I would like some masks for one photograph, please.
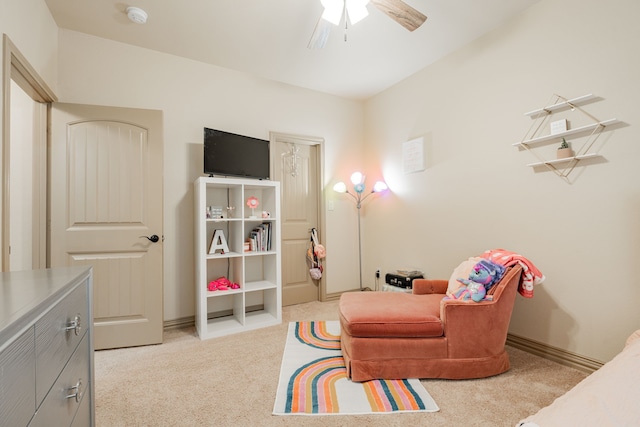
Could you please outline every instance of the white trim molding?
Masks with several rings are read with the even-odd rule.
[[[562,365],[574,368],[586,372],[591,373],[602,367],[604,363],[598,360],[582,356],[575,353],[571,352],[536,341],[526,338],[511,334],[507,334],[506,344],[510,346],[541,357],[553,361]]]

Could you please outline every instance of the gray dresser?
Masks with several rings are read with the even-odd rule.
[[[91,267],[69,267],[51,269],[4,273],[0,273],[0,426],[95,426],[93,345],[92,272]]]

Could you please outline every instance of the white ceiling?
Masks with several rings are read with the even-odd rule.
[[[409,32],[373,6],[368,6],[369,16],[348,30],[345,43],[343,25],[333,29],[326,47],[321,50],[309,50],[306,45],[323,10],[319,0],[132,0],[132,4],[113,0],[45,0],[59,27],[249,73],[269,79],[353,99],[366,99],[400,81],[494,28],[540,0],[404,0],[427,16],[427,21],[417,31]],[[125,11],[128,6],[140,7],[149,14],[145,25],[129,22]]]

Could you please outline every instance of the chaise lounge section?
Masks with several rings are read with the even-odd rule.
[[[341,296],[339,307],[339,315],[341,326],[341,346],[349,378],[358,382],[376,379],[433,378],[458,379],[482,378],[506,372],[510,366],[505,344],[516,293],[521,280],[522,266],[516,265],[508,268],[501,280],[489,292],[491,300],[476,302],[469,300],[444,299],[448,285],[448,280],[416,279],[413,283],[413,293],[375,292],[346,293]]]

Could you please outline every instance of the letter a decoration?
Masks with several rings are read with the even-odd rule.
[[[209,250],[209,254],[215,254],[219,249],[222,255],[229,252],[229,250],[223,230],[217,229],[214,232],[210,245]]]

